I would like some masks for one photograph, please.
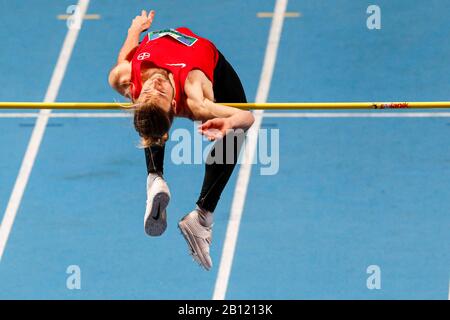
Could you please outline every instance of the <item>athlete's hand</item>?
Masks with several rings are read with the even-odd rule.
[[[144,10],[142,10],[141,15],[136,16],[133,20],[131,25],[129,29],[129,31],[133,32],[137,32],[139,33],[147,31],[150,27],[152,23],[155,14],[154,10],[152,10],[148,13]]]
[[[231,123],[229,119],[227,118],[216,118],[208,120],[199,126],[198,129],[199,133],[205,136],[211,141],[222,138],[223,137],[227,134],[227,130],[232,130],[233,128]]]

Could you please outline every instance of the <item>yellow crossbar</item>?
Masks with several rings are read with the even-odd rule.
[[[436,101],[432,102],[324,102],[306,103],[302,102],[282,103],[222,103],[225,105],[248,110],[258,109],[261,110],[305,110],[326,109],[330,110],[363,109],[420,109],[443,108],[450,108],[450,101]],[[103,102],[54,102],[50,103],[46,102],[0,102],[0,109],[88,109],[126,109],[130,107],[131,103]]]

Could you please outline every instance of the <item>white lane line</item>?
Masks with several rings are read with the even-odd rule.
[[[285,18],[297,18],[302,17],[302,14],[299,12],[286,12],[285,14]],[[274,15],[274,13],[270,12],[258,12],[257,15],[258,18],[272,18]]]
[[[0,118],[34,118],[38,117],[39,113],[0,113]]]
[[[284,113],[266,112],[263,117],[271,118],[269,117],[276,118],[419,118],[450,117],[450,112],[400,112],[378,113],[317,113],[313,112],[295,113]]]
[[[52,118],[128,118],[132,117],[132,113],[121,113],[117,112],[119,113],[54,113],[52,114]]]
[[[98,14],[87,14],[83,16],[83,20],[97,20],[101,19],[101,16]],[[58,21],[59,20],[66,20],[72,17],[70,16],[72,15],[62,14],[61,14],[57,16]]]
[[[132,117],[132,114],[128,113],[88,113],[80,112],[78,113],[52,113],[47,116],[50,118],[127,118]],[[0,118],[35,118],[39,116],[39,113],[0,113]]]
[[[26,151],[14,186],[0,227],[0,261],[1,261],[16,215],[28,181],[37,153],[45,131],[49,116],[51,111],[47,109],[43,109],[39,113]],[[61,84],[75,43],[78,35],[79,29],[75,28],[70,28],[67,33],[65,40],[56,65],[45,97],[44,102],[55,102],[57,95]],[[90,0],[79,0],[78,5],[81,16],[84,16]]]
[[[213,296],[213,300],[224,300],[226,295],[238,234],[241,219],[245,203],[246,195],[250,177],[253,160],[256,151],[258,131],[261,125],[263,114],[262,110],[254,110],[255,122],[248,132],[247,141],[245,145],[243,162],[240,167],[234,195],[221,258]],[[288,0],[276,0],[274,16],[272,22],[261,75],[255,102],[260,103],[266,102],[269,92],[272,77],[276,60],[279,42],[281,35]]]

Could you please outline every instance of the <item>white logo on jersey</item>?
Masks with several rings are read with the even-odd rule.
[[[143,52],[139,54],[137,58],[139,60],[143,60],[150,57],[150,53],[146,52]]]
[[[182,68],[186,67],[186,64],[184,63],[176,63],[172,64],[165,64],[169,66],[173,66],[177,67],[178,66]]]

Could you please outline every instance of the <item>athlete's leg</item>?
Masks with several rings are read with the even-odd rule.
[[[158,173],[162,175],[163,173],[163,166],[164,158],[165,146],[156,145],[149,147],[145,148],[145,155],[147,168],[147,172],[148,174],[153,173]]]
[[[212,228],[213,218],[212,213],[215,209],[222,193],[235,167],[244,138],[244,132],[239,134],[230,133],[225,137],[217,141],[214,145],[209,155],[205,168],[205,174],[201,191],[197,204],[197,208],[185,216],[179,223],[179,227],[188,244],[191,253],[194,259],[208,271],[212,266],[212,261],[209,252],[212,236]],[[214,72],[214,94],[217,102],[246,102],[245,93],[239,78],[231,66],[219,52],[219,59]],[[210,161],[214,158],[215,162]]]
[[[197,205],[203,209],[212,212],[214,211],[221,195],[234,169],[244,140],[243,134],[228,134],[224,139],[218,140],[213,147],[207,159],[216,159],[218,151],[222,153],[219,159],[219,163],[206,164],[205,169],[205,174],[201,191]],[[247,103],[247,99],[244,90],[238,75],[221,53],[219,53],[219,59],[214,74],[214,87],[213,87],[215,98],[217,103],[238,102]],[[227,148],[227,146],[233,145],[233,148]],[[230,152],[234,153],[232,158]]]
[[[170,200],[170,192],[166,182],[163,178],[163,166],[165,146],[154,145],[145,149],[145,153],[147,168],[147,200],[146,211],[144,217],[144,228],[146,233],[151,236],[159,236],[166,230],[167,224],[167,219],[166,208]]]
[[[214,145],[208,157],[205,167],[205,173],[201,192],[198,200],[196,204],[201,208],[207,211],[213,212],[215,209],[222,193],[236,165],[243,143],[245,135],[243,132],[237,133],[231,132],[222,139],[218,140]]]

